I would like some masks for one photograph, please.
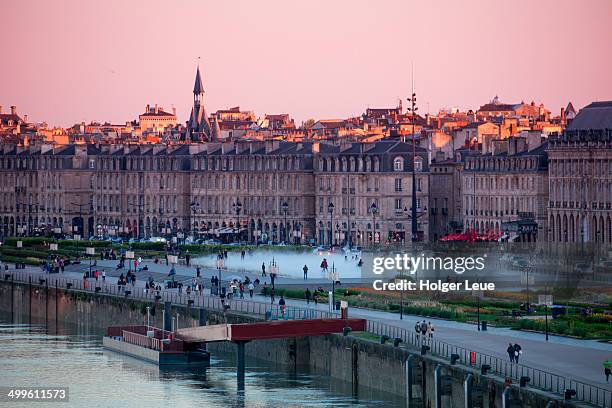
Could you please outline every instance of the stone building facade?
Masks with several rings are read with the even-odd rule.
[[[416,159],[413,160],[412,144],[393,141],[382,141],[374,143],[347,143],[339,146],[320,144],[314,156],[315,202],[317,242],[328,244],[370,245],[374,239],[375,244],[392,242],[399,243],[411,241],[412,174],[413,162],[415,166],[416,191],[418,220],[417,225],[417,233],[419,241],[429,241],[429,232],[427,212],[428,198],[428,167],[426,149],[416,148]]]
[[[570,123],[563,135],[551,137],[548,151],[550,162],[550,198],[548,204],[548,214],[550,227],[549,238],[552,242],[584,243],[589,242],[612,244],[612,101],[608,102],[595,102],[582,109]]]
[[[431,240],[435,241],[442,237],[452,233],[463,231],[461,184],[461,176],[463,169],[463,162],[459,160],[443,160],[435,160],[430,164],[429,183],[429,223]],[[457,159],[461,157],[461,153],[457,153]]]
[[[404,205],[409,207],[412,146],[398,142],[379,142],[366,145],[355,143],[338,147],[325,143],[261,142],[212,143],[171,146],[155,145],[84,145],[23,147],[4,145],[0,152],[0,231],[3,236],[19,234],[41,234],[58,231],[84,236],[118,236],[145,237],[184,234],[231,240],[264,241],[301,243],[312,241],[329,244],[332,234],[337,245],[347,241],[351,224],[351,243],[366,243],[374,231],[369,204],[377,202],[376,223],[377,242],[400,238],[406,227]],[[417,203],[427,203],[427,168],[425,151],[418,149]],[[342,226],[322,233],[321,227],[330,213],[326,206],[324,214],[319,208],[321,202],[336,204],[335,223]],[[427,217],[420,221],[420,239],[428,240]]]
[[[461,180],[464,225],[465,229],[475,230],[479,233],[488,233],[492,231],[506,235],[510,238],[526,242],[541,241],[546,240],[547,223],[548,175],[547,142],[531,150],[526,150],[527,142],[515,137],[499,141],[497,153],[472,155],[466,158]]]

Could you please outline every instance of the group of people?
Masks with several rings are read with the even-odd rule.
[[[423,336],[423,341],[427,338],[433,338],[435,330],[434,325],[430,322],[432,321],[427,322],[424,320],[421,322],[417,321],[415,325],[415,331],[418,339],[420,337],[418,336]]]
[[[521,356],[522,352],[522,348],[519,344],[515,343],[516,344],[509,343],[509,345],[507,348],[507,353],[511,362],[519,363],[519,357]]]
[[[55,257],[50,260],[43,263],[41,267],[45,273],[59,273],[60,271],[63,273],[65,269],[65,265],[70,261],[65,258],[61,258]]]
[[[304,293],[307,304],[309,305],[311,300],[313,301],[316,306],[317,304],[321,294],[325,293],[325,292],[322,287],[320,287],[311,292],[309,288],[306,288],[305,293]]]
[[[126,285],[130,284],[133,288],[136,284],[136,276],[134,272],[130,271],[125,274],[125,276],[122,272],[118,279],[117,284],[119,287],[123,289]],[[104,281],[105,279],[105,272],[103,272],[104,274]],[[96,274],[99,271],[95,271]]]

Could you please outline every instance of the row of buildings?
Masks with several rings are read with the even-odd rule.
[[[581,110],[562,133],[551,135],[533,131],[506,137],[485,137],[476,145],[452,147],[452,156],[418,139],[413,153],[412,143],[388,139],[372,142],[314,142],[254,141],[214,142],[171,145],[118,145],[90,144],[18,146],[4,143],[0,152],[0,230],[3,235],[42,233],[51,231],[89,236],[129,235],[146,237],[181,233],[229,240],[307,242],[362,245],[410,240],[412,216],[412,173],[414,168],[416,185],[417,239],[431,242],[451,233],[472,230],[483,234],[493,232],[510,239],[531,241],[612,243],[612,102],[595,102]]]
[[[414,136],[431,151],[443,151],[448,158],[454,155],[454,150],[475,144],[488,143],[490,139],[504,138],[533,131],[545,134],[560,133],[576,113],[571,103],[555,116],[542,104],[520,102],[513,104],[503,103],[497,96],[474,111],[461,112],[457,109],[444,109],[435,114],[413,115],[410,109],[405,109],[401,100],[392,108],[367,108],[362,115],[341,119],[309,119],[298,126],[288,114],[268,114],[258,118],[252,110],[241,110],[238,106],[211,112],[207,110],[205,99],[206,94],[201,73],[198,67],[193,90],[193,101],[191,111],[186,121],[181,123],[174,108],[169,110],[157,105],[147,105],[138,118],[121,124],[101,123],[80,123],[68,128],[51,128],[45,123],[28,123],[27,117],[17,116],[15,107],[11,107],[12,116],[6,115],[6,120],[0,120],[0,141],[25,145],[52,144],[178,144],[210,142],[255,141],[279,140],[302,142],[326,141],[334,143],[345,142],[369,142],[387,139],[402,140]]]

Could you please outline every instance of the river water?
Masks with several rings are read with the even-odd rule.
[[[0,387],[69,387],[69,403],[52,403],[53,407],[212,407],[381,407],[404,407],[402,400],[361,388],[354,396],[350,384],[332,380],[328,377],[274,367],[267,363],[247,358],[247,370],[244,384],[237,383],[234,356],[213,353],[210,368],[161,369],[156,365],[104,350],[101,345],[100,333],[83,327],[63,325],[54,327],[27,321],[19,323],[11,322],[10,316],[0,314]],[[42,406],[39,402],[0,403],[2,407]]]

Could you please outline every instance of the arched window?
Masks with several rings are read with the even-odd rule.
[[[422,171],[422,158],[418,156],[414,159],[415,172],[416,171]]]
[[[404,159],[401,157],[396,157],[395,159],[394,157],[393,165],[394,171],[403,171],[404,167]]]

